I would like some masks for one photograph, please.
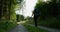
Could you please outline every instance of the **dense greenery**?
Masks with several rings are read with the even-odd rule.
[[[51,27],[60,28],[60,24],[59,26],[60,20],[60,0],[59,1],[55,0],[51,0],[51,1],[44,2],[41,0],[42,1],[38,0],[38,2],[35,7],[37,10],[38,8],[41,14],[41,16],[39,18],[39,22],[37,23],[41,23],[39,25],[47,26]]]
[[[17,25],[17,22],[18,21],[24,20],[24,16],[22,15],[16,15],[15,11],[19,8],[20,9],[21,9],[23,5],[22,6],[23,2],[22,4],[23,0],[0,0],[0,32],[6,32],[4,31],[8,32],[6,31],[12,28]],[[40,18],[39,16],[38,24],[41,25],[49,27],[60,28],[60,24],[59,26],[60,22],[60,0],[59,1],[55,0],[51,0],[51,1],[44,2],[41,0],[42,1],[38,0],[38,2],[35,7],[37,10],[38,8],[41,14]],[[34,21],[31,19],[31,18],[27,17],[27,21]],[[28,27],[28,29],[32,30],[31,31],[34,29],[30,29],[31,28],[33,28],[33,27],[25,26]],[[42,30],[37,28],[35,29],[34,27],[35,30],[40,31],[38,30]],[[15,20],[17,19],[17,21]],[[31,20],[29,20],[29,19],[30,19]],[[34,32],[35,32],[36,31],[34,31]]]
[[[14,21],[16,19],[15,14],[15,7],[17,3],[16,4],[16,0],[11,1],[13,0],[1,0],[0,3],[1,1],[0,6],[0,13],[1,11],[0,16],[1,16],[0,21],[1,19],[4,20],[2,19],[7,20],[13,19]],[[13,17],[13,18],[12,19],[12,17]]]
[[[17,25],[16,18],[16,13],[15,12],[17,8],[17,5],[20,3],[16,0],[0,0],[0,32],[6,32],[10,29],[16,26]],[[21,4],[21,2],[23,1],[19,0]]]
[[[19,23],[19,21],[23,21],[24,20],[24,16],[22,15],[17,14],[16,17],[18,18],[16,19]]]
[[[9,30],[15,28],[13,27],[17,26],[17,23],[13,21],[5,20],[4,21],[0,21],[0,32],[9,32]]]

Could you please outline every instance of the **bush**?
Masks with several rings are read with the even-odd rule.
[[[53,28],[59,28],[60,30],[60,26],[59,23],[60,25],[60,20],[59,20],[55,18],[50,18],[46,20],[42,20],[38,22],[39,24],[40,25]]]
[[[2,20],[4,21],[0,21],[0,32],[5,32],[6,30],[6,32],[16,26],[16,22],[7,20],[8,21]]]

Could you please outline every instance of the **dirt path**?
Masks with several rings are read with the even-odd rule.
[[[11,32],[28,32],[28,30],[21,24],[20,24],[15,28],[10,31]]]

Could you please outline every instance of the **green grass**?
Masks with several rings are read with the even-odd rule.
[[[33,20],[29,20],[25,22],[28,24],[35,24]]]
[[[48,19],[36,21],[38,22],[38,25],[43,26],[49,27],[52,28],[60,29],[60,20],[55,18],[48,18]],[[25,23],[32,24],[34,24],[34,21],[33,20],[29,20]]]
[[[26,29],[27,27],[28,31],[29,32],[49,32],[46,30],[35,27],[25,24],[24,25]]]
[[[60,29],[60,20],[59,19],[51,18],[52,19],[43,20],[39,21],[38,24],[44,26],[52,28]]]

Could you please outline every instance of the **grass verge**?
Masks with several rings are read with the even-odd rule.
[[[25,24],[22,24],[26,27],[24,28],[27,28],[29,32],[49,32],[46,30],[35,27]]]

